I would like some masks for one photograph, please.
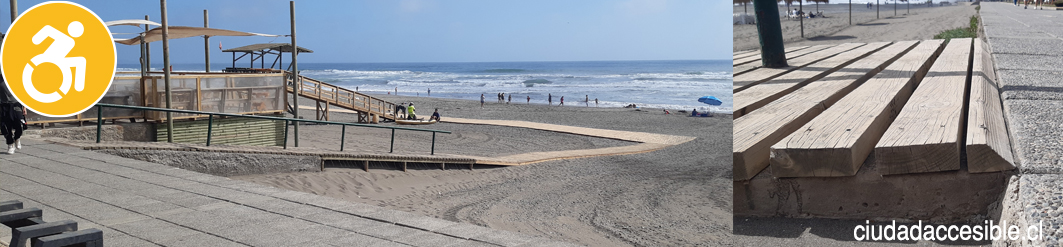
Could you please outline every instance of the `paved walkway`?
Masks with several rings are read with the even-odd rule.
[[[283,190],[247,182],[193,172],[152,163],[103,154],[78,148],[32,140],[24,140],[24,149],[14,155],[0,155],[0,200],[21,200],[28,207],[42,208],[45,221],[76,220],[81,229],[96,228],[104,231],[107,246],[428,246],[572,246],[566,243],[462,223],[458,223],[370,205],[299,192]],[[10,229],[0,226],[0,243],[10,239]]]
[[[1002,99],[1021,174],[1012,179],[1005,199],[1002,218],[1028,225],[1043,222],[1045,239],[1041,241],[1022,241],[1025,246],[1058,246],[1063,235],[1063,123],[1063,48],[1063,11],[1026,9],[1014,6],[1010,3],[983,2],[980,13],[987,39],[995,59],[1001,86]]]

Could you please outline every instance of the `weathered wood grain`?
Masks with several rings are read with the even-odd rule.
[[[737,119],[761,107],[766,104],[783,96],[810,82],[818,80],[865,56],[886,46],[891,42],[879,42],[869,44],[850,50],[835,55],[762,83],[757,84],[738,92],[733,93],[733,100],[734,104],[733,118]]]
[[[809,53],[827,48],[832,45],[823,45],[819,46],[802,46],[788,47],[783,50],[787,54],[787,59],[799,57]],[[752,56],[748,55],[741,58],[733,58],[733,66],[746,65],[753,65],[757,67],[761,66],[761,50],[757,50]],[[811,47],[817,49],[815,50],[807,49]]]
[[[966,148],[967,166],[969,172],[973,173],[1001,171],[1015,169],[1009,135],[1003,115],[999,90],[991,54],[988,45],[977,38],[974,43],[974,57],[972,64],[970,99],[967,124]]]
[[[813,61],[831,56],[845,50],[839,50],[833,49],[840,45],[819,45],[797,51],[787,53],[787,62],[789,67],[800,67],[799,65],[795,65],[795,61]],[[758,71],[762,69],[769,69],[767,68],[762,68],[762,64],[760,61],[758,56],[756,61],[747,63],[740,64],[733,67],[733,72],[735,76],[741,75],[750,72]],[[833,54],[828,53],[824,53],[825,50],[829,50],[833,51]],[[805,56],[815,56],[811,60]],[[823,55],[825,54],[831,54],[829,55]]]
[[[847,43],[838,45],[827,45],[825,49],[821,49],[817,46],[805,50],[809,50],[818,49],[817,51],[798,57],[792,58],[788,58],[788,67],[778,68],[759,68],[748,73],[739,73],[740,69],[745,65],[735,67],[734,85],[739,87],[735,89],[735,93],[741,91],[748,87],[774,78],[789,72],[803,67],[818,61],[825,59],[842,52],[864,45],[863,43]]]
[[[897,117],[889,127],[875,147],[875,166],[883,174],[901,174],[956,170],[960,169],[963,126],[967,103],[965,96],[967,91],[968,73],[971,63],[972,39],[951,39],[948,44],[910,98]]]
[[[942,49],[942,40],[924,41],[879,73],[855,89],[817,117],[771,147],[770,166],[775,177],[817,177],[850,176],[856,173],[892,120],[896,116],[913,91],[916,83],[922,79]]]
[[[811,120],[859,85],[881,71],[907,51],[913,48],[917,41],[904,41],[895,43],[864,58],[852,63],[822,79],[813,82],[764,106],[759,110],[734,121],[733,130],[733,177],[735,181],[748,180],[768,166],[770,146],[793,132],[799,127]]]

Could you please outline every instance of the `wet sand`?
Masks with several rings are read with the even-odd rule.
[[[570,102],[564,107],[539,105],[489,103],[484,110],[476,101],[379,95],[392,102],[414,101],[420,115],[427,117],[435,107],[446,117],[518,120],[586,127],[690,136],[698,137],[693,141],[648,153],[543,162],[531,165],[471,170],[465,169],[414,169],[407,172],[372,168],[369,172],[354,169],[332,168],[320,173],[294,173],[248,176],[236,178],[277,187],[319,194],[452,220],[594,246],[662,246],[731,245],[731,156],[724,152],[731,144],[731,116],[725,115],[709,118],[693,118],[674,114],[666,115],[659,109],[594,108],[580,102]],[[451,124],[446,123],[418,127],[455,131],[452,135],[440,135],[440,142],[436,152],[489,156],[510,152],[591,148],[630,144],[620,141],[506,127]],[[328,146],[338,138],[334,132],[315,131],[313,126],[302,126],[302,144]],[[410,152],[424,152],[403,139],[396,137],[396,151],[408,147]],[[353,116],[333,113],[333,121]],[[313,111],[300,111],[303,116],[313,117]]]
[[[876,18],[875,9],[868,9],[862,4],[853,3],[852,25],[849,25],[849,6],[845,4],[821,4],[820,9],[827,18],[803,19],[805,38],[801,38],[801,21],[781,18],[784,41],[787,46],[802,46],[830,44],[932,39],[936,35],[947,30],[968,27],[970,17],[977,14],[975,7],[964,1],[957,5],[928,7],[924,4],[912,4],[909,15],[905,4],[899,4],[896,16],[892,4],[880,6],[879,18]],[[733,30],[734,44],[734,51],[752,50],[760,47],[756,25],[735,25]],[[815,12],[815,5],[804,5],[805,12]],[[735,13],[743,13],[742,6],[734,8]]]

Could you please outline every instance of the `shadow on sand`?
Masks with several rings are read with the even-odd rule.
[[[818,36],[810,38],[807,40],[816,41],[821,41],[840,40],[855,39],[856,37],[855,36],[845,35],[840,35],[838,36]]]

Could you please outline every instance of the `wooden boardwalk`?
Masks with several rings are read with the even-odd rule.
[[[316,80],[304,76],[300,76],[301,79],[302,89],[299,95],[317,101],[317,116],[318,120],[328,120],[328,114],[330,106],[337,106],[341,108],[356,111],[359,115],[359,122],[372,122],[376,118],[381,118],[395,120],[394,112],[395,104],[364,94]],[[291,93],[296,90],[290,85],[294,85],[291,81],[291,74],[285,72],[288,83],[287,91]]]
[[[957,170],[961,169],[961,155],[966,153],[968,172],[989,172],[1013,169],[1008,132],[1004,121],[991,57],[982,42],[969,39],[955,39],[948,42],[937,40],[863,44],[842,44],[789,60],[792,67],[777,69],[758,68],[735,77],[734,174],[734,181],[748,180],[767,170],[772,177],[832,177],[856,175],[867,162],[873,162],[870,168],[882,174],[902,174]]]

